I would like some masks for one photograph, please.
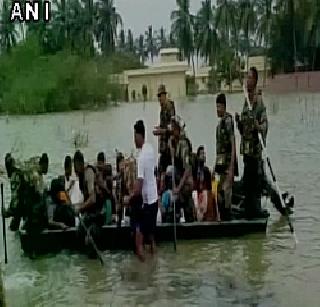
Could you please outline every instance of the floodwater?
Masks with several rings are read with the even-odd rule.
[[[299,242],[295,249],[293,239],[286,224],[272,208],[267,235],[252,235],[237,239],[228,239],[194,242],[178,242],[177,253],[174,252],[172,243],[159,246],[157,255],[141,265],[130,252],[104,252],[105,268],[96,260],[89,260],[83,255],[64,253],[45,256],[33,261],[23,256],[17,235],[8,231],[9,265],[3,266],[7,305],[11,307],[38,306],[220,306],[319,306],[320,294],[320,191],[319,187],[320,161],[320,95],[301,94],[277,96],[266,96],[265,101],[268,111],[270,125],[268,139],[269,154],[281,188],[295,194],[296,204],[294,223]],[[65,154],[73,153],[72,130],[89,134],[89,146],[83,150],[88,160],[93,161],[98,151],[104,150],[109,158],[114,158],[114,148],[130,153],[133,147],[132,127],[136,119],[145,119],[148,131],[147,140],[156,147],[157,143],[150,130],[158,121],[159,107],[157,103],[126,104],[100,112],[80,112],[37,116],[0,118],[0,156],[11,150],[21,159],[46,151],[50,159],[50,177],[63,172],[63,161]],[[203,96],[191,101],[177,103],[177,111],[185,120],[188,134],[195,150],[201,144],[206,144],[208,165],[213,166],[216,119],[214,97]],[[228,98],[230,112],[241,111],[243,100],[240,95],[233,95]],[[6,204],[9,200],[8,184],[6,184]],[[3,258],[2,243],[0,251]]]

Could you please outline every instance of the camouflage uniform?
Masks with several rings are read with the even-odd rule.
[[[218,188],[219,195],[224,194],[224,204],[221,208],[223,212],[225,208],[231,210],[232,194],[232,182],[230,185],[224,186],[225,182],[227,178],[227,172],[230,166],[232,155],[232,142],[235,138],[234,129],[234,123],[231,114],[225,112],[225,116],[221,120],[218,125],[216,131],[216,157],[215,172],[220,176],[220,180]],[[234,161],[234,173],[237,174],[237,165]]]
[[[261,212],[261,195],[262,185],[264,178],[264,171],[262,155],[262,147],[260,143],[257,130],[255,127],[255,121],[258,121],[258,123],[262,129],[261,134],[262,132],[263,141],[266,142],[266,138],[268,126],[268,122],[266,109],[263,103],[261,95],[255,94],[254,99],[257,103],[253,105],[251,112],[246,100],[241,115],[241,119],[238,125],[239,130],[241,134],[241,144],[240,151],[244,158],[244,167],[243,184],[245,196],[245,203],[246,215],[253,218]]]
[[[10,178],[11,198],[9,208],[6,213],[7,216],[11,216],[13,217],[10,224],[10,228],[13,232],[14,231],[18,230],[20,225],[21,217],[24,217],[24,210],[23,212],[24,207],[23,186],[23,176],[21,171],[17,168],[15,168],[12,173]]]
[[[194,222],[194,204],[192,196],[193,187],[192,168],[192,154],[189,141],[183,133],[175,147],[175,159],[174,157],[175,168],[176,186],[177,188],[182,178],[184,173],[186,170],[190,173],[181,189],[180,193],[178,197],[178,208],[183,208],[184,210],[185,218],[186,222]]]
[[[24,192],[25,196],[26,216],[25,228],[27,232],[34,234],[40,233],[42,230],[48,226],[47,207],[47,193],[46,186],[44,182],[43,177],[39,171],[39,164],[33,165],[27,163],[26,167],[23,172],[25,185]]]
[[[159,152],[160,156],[159,169],[160,173],[162,173],[166,171],[167,166],[171,164],[170,152],[168,147],[169,133],[165,133],[167,134],[161,135],[159,137]],[[171,124],[171,118],[175,115],[175,111],[174,102],[168,100],[165,106],[162,107],[160,113],[160,128],[163,129],[168,129],[170,124]]]

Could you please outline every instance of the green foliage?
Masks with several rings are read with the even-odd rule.
[[[126,55],[106,57],[101,57],[86,58],[80,55],[73,54],[68,50],[63,50],[51,55],[43,55],[38,40],[31,36],[26,42],[13,49],[11,53],[0,57],[0,77],[1,111],[17,114],[26,114],[74,110],[79,109],[83,107],[87,107],[107,104],[109,98],[116,99],[121,95],[119,85],[111,83],[109,79],[110,73],[116,73],[128,68],[135,68],[138,64],[138,60],[132,60],[132,56]]]

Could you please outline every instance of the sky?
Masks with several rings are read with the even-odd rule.
[[[171,12],[176,9],[176,0],[114,0],[114,3],[123,20],[124,25],[125,29],[131,28],[135,37],[139,36],[139,34],[143,34],[147,29],[149,25],[153,25],[154,30],[160,29],[162,25],[166,29],[166,33],[169,33],[171,23],[170,18]],[[201,0],[190,0],[190,9],[192,13],[196,13],[201,5]],[[216,3],[213,0],[212,3]]]

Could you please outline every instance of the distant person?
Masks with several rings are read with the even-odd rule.
[[[224,220],[231,220],[232,198],[232,188],[234,180],[234,176],[238,174],[236,155],[234,127],[234,122],[231,114],[226,111],[226,98],[224,94],[219,94],[216,99],[216,103],[217,115],[220,120],[216,130],[216,153],[215,174],[220,175],[220,181],[218,187],[218,200],[220,212],[220,217]]]
[[[134,187],[134,196],[138,202],[141,195],[143,203],[142,202],[141,220],[138,219],[136,226],[136,250],[137,254],[141,260],[144,260],[143,247],[144,239],[149,241],[151,245],[151,252],[155,253],[155,242],[154,238],[156,227],[158,207],[158,199],[157,184],[155,175],[156,159],[154,151],[151,145],[145,142],[145,127],[143,121],[139,120],[134,124],[134,139],[136,148],[140,150],[137,162],[137,178]],[[136,212],[139,212],[140,207],[139,202],[135,207]]]
[[[242,112],[240,117],[236,112],[236,120],[239,131],[241,135],[241,146],[240,151],[243,156],[244,168],[243,181],[243,185],[245,197],[245,210],[247,218],[254,218],[265,217],[266,213],[261,208],[261,196],[263,183],[265,176],[262,154],[262,147],[259,140],[258,134],[261,133],[264,144],[266,141],[268,126],[268,121],[266,109],[263,103],[261,93],[257,93],[258,73],[256,67],[251,67],[248,74],[247,87],[249,101],[245,100]],[[251,107],[249,108],[249,102]]]
[[[148,94],[148,90],[146,85],[143,85],[142,88],[142,93],[144,102],[148,101],[147,100]]]
[[[170,133],[171,118],[175,115],[175,103],[167,98],[167,93],[165,85],[160,85],[158,89],[158,97],[161,109],[160,112],[160,125],[155,127],[153,134],[159,137],[158,150],[160,155],[158,169],[161,185],[160,183],[161,189],[163,189],[165,173],[168,166],[171,165],[171,158],[169,149],[168,144]]]

